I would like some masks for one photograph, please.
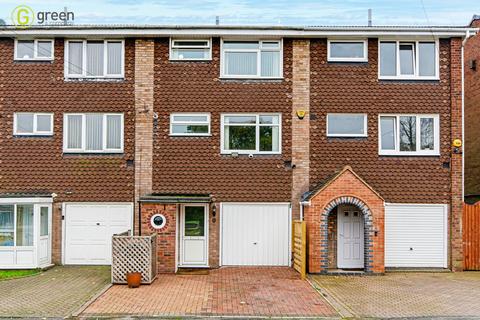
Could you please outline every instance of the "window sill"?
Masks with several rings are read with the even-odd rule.
[[[207,138],[213,136],[210,134],[169,134],[170,137],[188,138],[190,137],[193,138]]]
[[[125,81],[125,77],[95,77],[97,78],[91,77],[66,77],[64,78],[65,82],[121,82]]]
[[[119,152],[114,151],[102,152],[83,152],[67,151],[63,151],[63,154],[67,156],[83,156],[81,155],[90,156],[115,156],[122,155],[125,153],[122,151],[117,151]]]
[[[440,157],[440,154],[438,153],[403,153],[398,152],[394,153],[379,153],[379,156],[384,157]]]
[[[13,137],[18,138],[51,138],[53,137],[53,133],[51,134],[14,134]]]
[[[34,58],[30,59],[14,59],[14,62],[53,62],[54,60],[54,58]]]
[[[327,62],[330,63],[347,64],[366,64],[368,63],[368,59],[357,60],[351,59],[353,60],[343,59],[345,60],[339,59],[327,59]]]
[[[237,76],[239,77],[231,76],[222,76],[218,78],[221,80],[226,80],[245,81],[282,81],[285,79],[282,77],[245,77]]]
[[[228,152],[222,151],[221,154],[223,156],[229,156],[233,157],[240,156],[280,156],[283,154],[280,152],[270,153],[266,153],[248,152],[238,152],[232,151],[234,152]]]
[[[392,77],[388,76],[388,77],[383,76],[379,76],[378,78],[379,80],[396,81],[438,81],[441,79],[438,77]]]
[[[213,60],[210,58],[208,59],[169,59],[170,62],[210,62]]]

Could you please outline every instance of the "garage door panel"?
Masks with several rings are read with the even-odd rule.
[[[446,248],[446,207],[443,205],[422,205],[390,204],[385,206],[385,267],[432,267],[445,268],[447,265]]]
[[[290,213],[289,204],[222,204],[222,265],[245,265],[285,266],[289,265]]]
[[[111,235],[131,230],[133,209],[131,204],[66,204],[65,225],[66,229],[65,244],[65,264],[89,264],[94,265],[107,264],[111,264]]]

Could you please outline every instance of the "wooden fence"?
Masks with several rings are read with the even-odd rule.
[[[112,260],[111,273],[112,283],[126,283],[126,274],[130,272],[140,272],[142,275],[141,283],[149,284],[155,279],[157,272],[157,249],[156,233],[150,236],[130,236],[126,234],[120,234],[112,236]]]
[[[306,275],[306,221],[299,221],[295,220],[297,221],[293,221],[292,228],[292,242],[293,264],[293,268],[300,273],[302,279],[305,279]]]
[[[464,266],[465,270],[480,270],[480,203],[474,205],[464,204],[463,207],[463,238],[464,260]]]

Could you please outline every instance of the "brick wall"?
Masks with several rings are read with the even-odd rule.
[[[450,216],[451,222],[451,231],[450,235],[451,241],[451,268],[455,271],[463,271],[463,240],[462,233],[463,197],[462,192],[463,184],[462,177],[462,147],[457,151],[451,146],[451,205],[450,203],[451,212]],[[462,38],[453,38],[451,41],[451,62],[450,66],[451,72],[451,140],[458,139],[463,140],[462,131],[462,64],[461,60],[462,48]]]
[[[176,234],[177,212],[177,204],[159,204],[141,203],[142,221],[142,235],[149,235],[157,232],[157,271],[160,273],[171,273],[175,272],[176,266]],[[162,229],[158,230],[151,227],[150,220],[153,215],[158,213],[163,214],[167,220],[166,224]]]
[[[138,201],[140,197],[152,193],[152,172],[153,140],[153,119],[154,115],[153,108],[154,70],[154,40],[149,40],[137,39],[135,42],[135,208],[134,212],[138,212]],[[135,229],[137,233],[138,223],[135,223]],[[134,213],[135,220],[138,216]]]
[[[292,172],[292,196],[291,200],[292,206],[292,219],[299,219],[300,213],[300,207],[299,202],[303,193],[309,190],[309,186],[310,152],[309,148],[310,134],[310,74],[310,40],[293,40],[292,95],[292,163],[295,167]],[[296,113],[298,111],[305,111],[305,117],[301,120]]]
[[[465,90],[465,135],[464,139],[465,161],[465,195],[477,195],[476,199],[480,199],[480,107],[480,33],[469,39],[466,43],[464,49],[464,66],[465,78],[464,82]],[[473,20],[471,27],[480,27],[480,20]],[[470,68],[470,63],[476,60],[476,70]]]

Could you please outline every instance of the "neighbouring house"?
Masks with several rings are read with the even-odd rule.
[[[179,268],[233,266],[289,266],[291,262],[291,220],[305,219],[308,232],[308,272],[318,272],[361,270],[368,273],[383,273],[386,268],[448,268],[462,271],[462,148],[453,146],[453,140],[462,138],[462,41],[476,29],[459,27],[262,27],[222,26],[186,27],[124,26],[57,26],[22,29],[0,26],[0,268],[39,268],[53,263],[74,264],[111,264],[111,235],[129,230],[140,235],[158,233],[158,272],[175,272]]]
[[[465,202],[476,203],[480,198],[480,105],[480,45],[480,35],[476,34],[467,40],[464,47],[464,66],[465,116],[465,155],[464,159],[465,163]],[[474,15],[469,27],[480,28],[480,15]]]

